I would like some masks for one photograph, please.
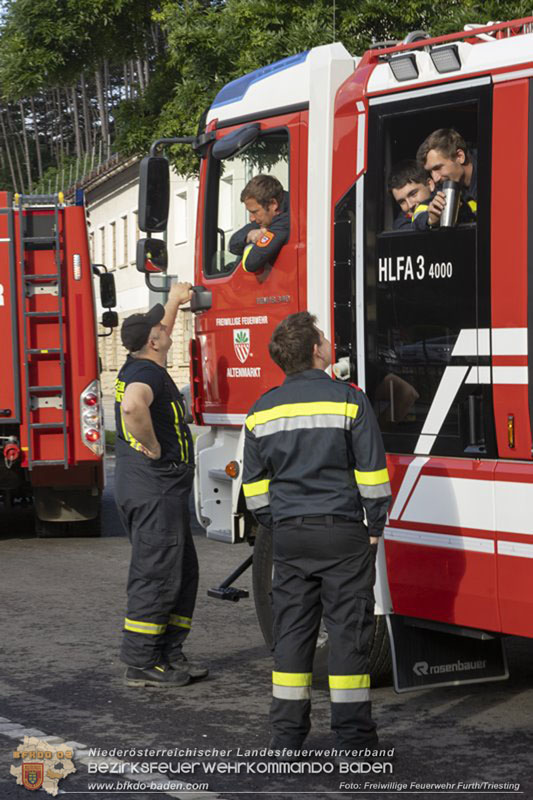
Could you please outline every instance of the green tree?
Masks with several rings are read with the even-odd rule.
[[[156,67],[156,77],[146,93],[132,102],[122,104],[117,113],[117,143],[120,150],[129,153],[146,152],[151,140],[160,137],[195,134],[202,114],[225,84],[253,70],[287,56],[333,41],[341,41],[349,51],[360,55],[375,41],[402,40],[409,31],[423,29],[434,35],[460,30],[466,22],[486,23],[489,19],[506,20],[528,15],[527,2],[511,2],[460,0],[336,0],[334,13],[333,0],[292,0],[283,4],[277,0],[164,0],[154,16],[168,37],[168,54]],[[189,148],[177,147],[172,150],[175,167],[184,174],[195,173],[199,162]]]

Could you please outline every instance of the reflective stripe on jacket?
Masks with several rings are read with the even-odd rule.
[[[357,387],[331,379],[323,370],[311,369],[287,377],[282,385],[262,395],[250,411],[246,419],[244,456],[243,489],[248,509],[259,516],[270,511],[274,522],[291,517],[330,514],[361,522],[365,510],[370,536],[380,536],[385,524],[391,493],[382,438],[373,411],[365,394]]]

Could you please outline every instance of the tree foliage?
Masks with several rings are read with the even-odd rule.
[[[199,119],[224,84],[263,65],[321,44],[340,40],[350,52],[361,55],[374,41],[403,39],[409,31],[422,29],[436,35],[462,29],[464,23],[518,18],[533,13],[530,0],[326,0],[146,0],[6,0],[0,25],[0,85],[6,124],[0,130],[0,175],[28,183],[25,176],[42,175],[47,166],[60,171],[66,159],[76,158],[76,175],[80,164],[94,163],[96,151],[106,156],[112,149],[126,155],[145,153],[154,138],[196,133]],[[199,163],[189,147],[173,149],[174,163],[183,174],[191,174]]]
[[[165,32],[168,44],[166,92],[155,99],[150,92],[135,102],[135,114],[123,109],[125,125],[119,124],[119,142],[122,149],[133,153],[144,141],[144,151],[149,144],[146,134],[151,130],[154,137],[193,134],[203,112],[226,83],[248,72],[287,56],[333,41],[341,41],[350,52],[361,55],[373,42],[390,39],[402,40],[409,31],[423,29],[434,35],[460,30],[466,22],[485,23],[490,20],[511,19],[528,15],[527,3],[469,0],[337,0],[334,8],[333,0],[293,0],[283,3],[277,0],[189,0],[164,0],[155,17]],[[189,173],[197,168],[197,159],[184,148],[174,148],[174,161],[179,171]]]

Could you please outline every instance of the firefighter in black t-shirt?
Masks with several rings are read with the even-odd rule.
[[[184,417],[184,400],[165,367],[167,354],[172,344],[171,334],[179,306],[191,300],[191,284],[179,283],[171,287],[166,308],[158,304],[145,314],[133,314],[124,320],[121,331],[122,341],[129,354],[117,377],[115,411],[117,428],[115,494],[120,516],[130,539],[132,550],[127,589],[128,605],[124,628],[121,657],[126,664],[126,684],[132,686],[156,686],[175,688],[208,675],[208,669],[187,660],[182,650],[183,642],[190,631],[198,584],[198,562],[190,528],[189,499],[194,473],[193,441]]]

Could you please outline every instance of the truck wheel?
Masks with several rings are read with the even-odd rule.
[[[35,516],[35,532],[38,538],[60,538],[93,537],[97,537],[101,536],[101,517],[99,513],[95,519],[75,522],[61,522],[42,520]]]
[[[273,646],[271,597],[272,579],[272,537],[270,532],[259,525],[255,530],[255,540],[252,570],[254,600],[259,624],[267,647],[271,650]],[[391,664],[391,654],[385,616],[377,615],[375,619],[370,655],[370,667],[371,681],[374,686],[390,682]],[[315,654],[313,671],[314,685],[325,688],[328,686],[328,636],[325,627],[321,625]]]

